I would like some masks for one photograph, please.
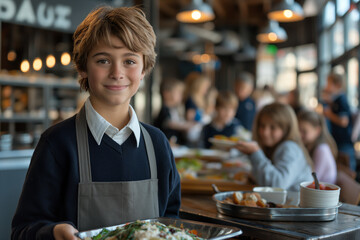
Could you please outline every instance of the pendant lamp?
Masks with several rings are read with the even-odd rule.
[[[278,43],[283,42],[287,40],[287,34],[285,30],[279,26],[279,23],[275,21],[271,20],[269,20],[269,22],[267,26],[257,35],[257,40],[262,43]]]
[[[268,18],[275,21],[282,22],[292,22],[299,21],[303,19],[304,19],[304,12],[302,7],[298,3],[293,0],[284,0],[284,1],[276,5],[271,10],[268,14]]]
[[[188,23],[200,23],[210,21],[214,19],[215,15],[212,8],[209,4],[203,2],[203,0],[192,0],[190,4],[183,9],[177,14],[176,18],[179,22]]]

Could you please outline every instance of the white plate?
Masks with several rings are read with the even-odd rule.
[[[236,142],[234,141],[222,139],[210,138],[209,137],[209,142],[211,142],[215,147],[224,148],[230,148],[235,146],[236,144]]]

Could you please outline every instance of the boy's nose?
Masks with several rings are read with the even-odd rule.
[[[123,67],[119,64],[114,64],[111,69],[111,73],[110,77],[115,80],[121,79],[122,78],[124,73],[123,72]]]

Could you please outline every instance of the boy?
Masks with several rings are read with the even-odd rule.
[[[242,126],[250,132],[252,130],[252,126],[256,111],[256,107],[255,102],[251,97],[254,87],[254,81],[253,77],[250,73],[244,72],[239,74],[235,80],[234,87],[235,93],[238,98],[238,107],[236,113],[236,117],[239,121]]]
[[[186,144],[186,136],[187,132],[191,127],[195,125],[195,122],[186,122],[184,118],[180,113],[180,108],[182,103],[183,97],[184,87],[184,83],[179,80],[175,79],[169,79],[165,80],[161,83],[160,90],[162,97],[162,106],[160,111],[157,117],[154,122],[154,125],[164,132],[164,133],[169,140],[175,139],[175,143],[182,144],[182,145]]]
[[[89,91],[90,96],[78,114],[50,128],[44,132],[34,152],[12,225],[12,239],[75,239],[74,232],[124,223],[133,220],[166,216],[177,217],[180,205],[180,181],[171,150],[166,137],[156,128],[139,122],[133,109],[129,104],[132,97],[137,91],[140,83],[146,74],[150,72],[155,63],[156,54],[154,50],[156,40],[152,27],[147,21],[142,11],[134,7],[128,8],[101,7],[88,15],[75,31],[73,55],[77,70],[81,76],[80,85],[82,89]]]
[[[328,120],[329,125],[329,129],[338,147],[338,151],[344,153],[349,157],[351,169],[356,170],[356,161],[353,143],[351,139],[352,129],[352,114],[348,102],[347,98],[342,89],[343,87],[343,78],[340,74],[332,73],[328,75],[327,84],[324,89],[323,94],[323,99],[329,106],[324,106],[324,115]]]
[[[223,135],[229,137],[233,136],[237,134],[241,127],[239,121],[235,118],[234,118],[238,103],[236,96],[232,92],[227,91],[219,93],[216,99],[215,108],[215,114],[214,118],[210,124],[204,126],[202,133],[202,137],[204,144],[205,148],[211,148],[211,144],[208,139],[218,135]]]

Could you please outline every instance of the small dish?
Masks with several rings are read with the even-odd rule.
[[[254,192],[258,192],[262,197],[263,198],[269,202],[272,202],[276,204],[284,204],[286,200],[287,195],[287,191],[285,189],[273,187],[254,187],[253,190]]]
[[[311,182],[302,182],[300,185],[300,207],[307,208],[325,208],[334,207],[338,205],[339,203],[340,189],[342,189],[338,186],[334,184],[324,182],[320,182],[320,186],[322,186],[327,189],[315,189],[311,187],[313,183]]]

